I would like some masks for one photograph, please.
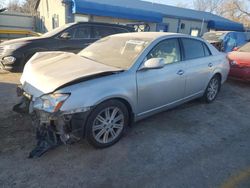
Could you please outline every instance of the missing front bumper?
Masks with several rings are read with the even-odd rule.
[[[91,110],[82,112],[83,111],[77,110],[65,114],[62,112],[50,113],[40,110],[34,109],[33,106],[32,96],[29,95],[23,91],[21,87],[17,87],[17,93],[21,100],[18,104],[13,107],[13,111],[24,114],[28,114],[31,116],[33,124],[36,130],[36,137],[37,143],[34,149],[29,153],[29,158],[39,157],[48,151],[62,144],[72,144],[79,141],[84,135],[84,127],[87,117]]]
[[[60,139],[60,135],[56,134],[57,133],[53,130],[52,126],[47,126],[43,125],[45,126],[41,126],[38,128],[36,128],[36,136],[37,144],[35,148],[29,153],[29,158],[40,157],[45,153],[50,150],[62,144],[62,143]]]

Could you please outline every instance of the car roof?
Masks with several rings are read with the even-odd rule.
[[[83,24],[96,25],[109,26],[113,26],[117,27],[124,28],[132,30],[134,30],[134,28],[133,27],[119,24],[111,23],[97,22],[74,22],[73,25],[75,24],[75,25],[79,24]]]
[[[112,35],[114,36],[134,38],[144,38],[151,39],[156,40],[154,39],[160,38],[166,36],[174,36],[172,37],[186,36],[190,38],[192,38],[191,36],[183,34],[178,33],[164,32],[136,32],[132,33],[125,33]]]

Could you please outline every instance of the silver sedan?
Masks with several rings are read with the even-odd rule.
[[[229,70],[229,64],[225,55],[217,51],[214,47],[203,40],[186,35],[171,33],[149,33],[132,33],[113,35],[100,40],[76,54],[61,52],[43,52],[35,54],[26,65],[21,80],[21,86],[18,90],[19,95],[23,95],[22,102],[14,107],[15,111],[24,112],[26,103],[26,108],[33,117],[39,135],[54,135],[52,136],[40,136],[40,143],[56,145],[59,141],[70,142],[86,137],[87,141],[94,146],[101,148],[111,146],[121,138],[125,130],[131,123],[197,98],[202,98],[208,103],[215,100],[222,83],[226,81]],[[41,155],[47,148],[42,148],[44,144],[38,147],[31,155]],[[39,149],[43,151],[37,153]]]

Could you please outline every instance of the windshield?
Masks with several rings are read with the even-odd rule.
[[[69,23],[71,24],[67,24],[57,28],[42,35],[42,37],[51,37],[61,32],[71,26],[75,24],[73,23]]]
[[[126,70],[130,68],[134,63],[134,62],[139,55],[146,47],[151,41],[153,39],[143,38],[133,38],[133,37],[118,35],[120,36],[112,36],[104,38],[94,43],[80,52],[79,55],[81,56],[95,61],[109,66],[120,68]]]
[[[202,38],[208,41],[212,41],[219,42],[225,37],[226,33],[220,32],[208,32],[204,34]]]
[[[241,47],[238,51],[243,52],[250,52],[250,42]]]

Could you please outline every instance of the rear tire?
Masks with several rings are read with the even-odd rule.
[[[114,144],[120,140],[123,135],[124,132],[129,123],[129,115],[127,107],[123,103],[118,100],[109,100],[98,105],[91,113],[87,121],[86,126],[86,138],[88,142],[92,145],[97,148],[105,148],[110,146]]]
[[[212,103],[216,98],[220,90],[221,84],[221,80],[219,76],[220,75],[215,75],[210,81],[203,96],[204,101],[208,103]]]

